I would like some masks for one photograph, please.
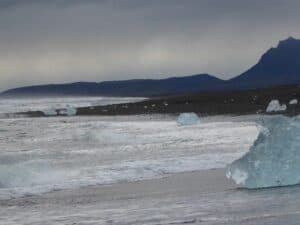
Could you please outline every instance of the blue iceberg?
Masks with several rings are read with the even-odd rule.
[[[290,118],[282,116],[267,119],[262,125],[263,126],[256,140],[250,149],[251,150],[241,158],[233,162],[227,169],[226,176],[236,182],[237,184],[250,189],[292,185],[300,183],[300,117]]]
[[[270,113],[275,112],[281,112],[286,110],[287,108],[286,104],[282,104],[282,106],[278,100],[272,100],[267,107],[266,112]]]
[[[62,109],[59,110],[59,115],[66,116],[75,116],[77,113],[77,109],[73,107],[72,107],[69,105],[67,105],[66,108]]]
[[[41,112],[43,112],[45,116],[57,116],[57,112],[55,108],[48,108],[50,109],[45,109]]]
[[[182,113],[178,116],[177,120],[177,124],[180,126],[184,126],[195,125],[199,123],[200,122],[199,118],[196,113]]]

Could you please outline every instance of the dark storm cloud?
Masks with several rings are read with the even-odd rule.
[[[0,0],[0,89],[31,84],[54,82],[65,82],[83,80],[94,81],[150,77],[157,78],[173,75],[184,75],[205,72],[212,73],[224,79],[242,72],[255,63],[260,55],[270,47],[276,45],[279,40],[292,36],[300,38],[299,24],[300,18],[298,11],[300,4],[299,0],[254,0],[250,1],[236,0],[9,0]]]

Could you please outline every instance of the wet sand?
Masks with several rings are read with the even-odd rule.
[[[26,224],[35,225],[78,224],[82,225],[101,224],[199,224],[274,224],[297,224],[300,220],[300,186],[282,188],[255,190],[238,189],[234,184],[225,178],[223,169],[206,171],[176,174],[160,179],[142,181],[131,183],[123,183],[108,185],[86,187],[78,189],[60,190],[38,196],[30,196],[8,200],[1,200],[0,205],[0,224]]]
[[[169,224],[173,222],[194,223],[200,219],[202,212],[198,211],[199,215],[189,212],[193,208],[189,208],[192,200],[199,199],[210,194],[222,192],[234,188],[234,185],[225,178],[223,170],[212,170],[204,172],[196,172],[176,174],[160,179],[148,180],[130,183],[123,183],[108,185],[84,187],[85,188],[56,191],[39,196],[31,196],[4,201],[0,202],[0,218],[4,221],[13,220],[14,215],[19,213],[24,214],[22,219],[10,224],[118,224],[157,224],[164,223]]]

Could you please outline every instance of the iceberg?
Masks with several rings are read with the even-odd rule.
[[[289,101],[289,103],[290,105],[294,105],[298,104],[298,100],[297,99],[293,99]]]
[[[226,176],[230,179],[234,180],[237,184],[249,189],[258,188],[262,188],[300,184],[300,117],[289,118],[282,116],[278,116],[267,120],[262,124],[263,126],[256,140],[250,149],[250,151],[227,167]]]
[[[72,107],[69,105],[67,105],[66,108],[62,109],[59,110],[59,115],[68,116],[75,116],[77,113],[77,109],[73,107]]]
[[[284,111],[288,108],[287,107],[285,104],[281,105],[280,104],[278,100],[272,100],[268,105],[267,110],[266,108],[266,112],[270,113],[271,112],[277,112]]]
[[[55,108],[48,108],[50,109],[45,109],[41,112],[43,112],[45,116],[57,116],[57,112]]]
[[[196,113],[182,113],[178,116],[177,120],[177,124],[180,126],[196,125],[197,124],[200,122],[199,118]]]

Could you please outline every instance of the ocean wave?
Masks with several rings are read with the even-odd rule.
[[[51,162],[41,160],[24,162],[11,165],[0,165],[0,198],[14,197],[29,194],[37,194],[59,189],[72,188],[90,185],[97,185],[110,184],[122,182],[130,182],[148,179],[159,178],[163,177],[169,174],[203,170],[218,168],[224,168],[228,161],[233,161],[240,154],[224,154],[221,156],[214,154],[204,154],[200,156],[175,158],[156,160],[130,161],[126,161],[110,165],[97,166],[93,167],[54,167]]]

